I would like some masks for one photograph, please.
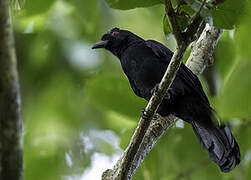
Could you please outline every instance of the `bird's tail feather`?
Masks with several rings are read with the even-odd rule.
[[[241,157],[239,147],[228,126],[222,126],[218,127],[212,123],[210,126],[206,125],[201,124],[203,123],[193,121],[191,124],[196,135],[199,139],[204,148],[207,149],[210,157],[220,168],[222,172],[227,172],[231,171],[234,167],[240,163],[241,159]]]

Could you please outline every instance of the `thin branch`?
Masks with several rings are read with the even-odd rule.
[[[184,40],[182,32],[176,19],[176,15],[171,3],[171,0],[164,0],[166,15],[167,15],[171,30],[174,35],[177,42],[178,47],[179,46],[183,43],[184,43]]]
[[[206,2],[206,0],[203,0],[199,9],[193,17],[192,20],[191,24],[190,24],[185,33],[186,40],[189,44],[197,38],[197,34],[201,35],[200,34],[200,30],[203,30],[205,26],[206,23],[203,20],[203,19],[200,14]]]
[[[21,146],[22,138],[21,133],[22,129],[22,125],[20,109],[21,104],[20,100],[20,96],[18,78],[16,64],[16,58],[15,49],[10,17],[9,12],[9,0],[0,0],[0,180],[21,180],[22,178],[22,144]]]
[[[202,0],[204,1],[202,2],[200,7],[198,11],[196,13],[193,19],[195,19],[200,16],[200,14],[206,2],[206,0]]]
[[[175,117],[171,115],[164,118],[157,115],[158,119],[151,121],[148,119],[152,118],[155,111],[159,104],[158,104],[163,97],[165,93],[160,94],[159,93],[163,92],[169,88],[164,82],[166,80],[169,82],[171,82],[171,77],[166,74],[169,74],[169,70],[175,74],[173,70],[173,63],[170,63],[170,66],[167,71],[161,82],[157,91],[157,95],[153,95],[146,109],[148,120],[141,119],[139,124],[134,134],[128,147],[122,156],[117,162],[113,168],[107,170],[103,173],[102,180],[126,180],[131,179],[133,175],[144,159],[153,147],[157,141],[168,129],[174,121]],[[191,53],[190,57],[188,61],[187,65],[196,75],[200,75],[203,70],[205,65],[206,67],[208,60],[203,59],[211,54],[210,53],[214,51],[218,39],[221,35],[222,31],[211,26],[206,26],[206,27],[200,37],[196,43],[193,47],[192,52],[199,52],[197,53]],[[134,150],[135,154],[133,160],[128,165],[128,160],[126,159],[128,156],[128,149],[133,145],[137,144],[137,138],[138,132],[141,128],[142,123],[150,123],[150,125],[141,141],[139,143],[136,150]],[[185,49],[177,49],[171,61],[177,60],[183,56],[181,52]],[[122,176],[124,170],[126,170],[126,176]],[[212,49],[212,51],[208,51],[208,49]],[[170,79],[166,79],[168,76]],[[158,97],[159,94],[161,97]]]

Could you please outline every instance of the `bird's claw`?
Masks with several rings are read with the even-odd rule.
[[[150,119],[150,115],[149,117],[146,113],[146,109],[145,111],[144,107],[140,113],[141,118],[145,120],[148,119]],[[158,115],[157,114],[153,114],[155,115],[151,118],[154,120],[158,119]]]
[[[157,83],[151,91],[151,93],[152,95],[157,92],[159,84]]]
[[[146,119],[148,119],[148,115],[147,117],[146,112],[144,108],[143,108],[140,113],[141,118]]]

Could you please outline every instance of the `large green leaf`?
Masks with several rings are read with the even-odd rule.
[[[244,18],[243,22],[237,30],[235,31],[234,38],[232,41],[225,38],[222,39],[226,42],[223,44],[221,44],[222,48],[221,53],[217,55],[217,61],[222,61],[218,58],[222,58],[225,62],[221,62],[221,66],[223,71],[224,81],[223,87],[217,101],[216,106],[220,115],[224,118],[230,119],[235,118],[246,118],[250,117],[251,109],[251,97],[250,93],[251,89],[250,76],[251,61],[250,60],[251,54],[248,48],[250,45],[250,36],[249,30],[251,26],[250,21],[250,12]],[[234,63],[230,61],[237,58]]]
[[[158,4],[162,3],[161,0],[105,0],[108,5],[112,8],[117,9],[125,10],[141,7],[148,7]]]
[[[235,40],[237,51],[237,52],[243,59],[247,60],[251,60],[251,53],[250,49],[251,35],[250,37],[251,21],[250,19],[251,15],[251,4],[249,4],[247,11],[249,13],[245,13],[245,15],[242,22],[238,28],[237,28],[235,32],[236,32]]]
[[[210,12],[213,18],[213,22],[214,26],[221,28],[228,29],[232,29],[236,26],[235,25],[239,23],[239,20],[244,11],[245,3],[247,1],[243,0],[239,1],[235,0],[227,0],[225,1],[214,8],[210,10]]]
[[[250,117],[251,111],[251,96],[250,91],[251,93],[250,73],[251,65],[251,61],[247,61],[239,60],[239,61],[235,63],[235,67],[232,71],[228,78],[225,80],[221,93],[218,97],[218,100],[216,104],[217,110],[217,111],[224,119],[241,118],[245,118]]]
[[[225,30],[221,38],[218,43],[215,53],[215,61],[216,67],[219,73],[221,80],[221,82],[224,82],[224,79],[226,79],[232,68],[235,60],[236,60],[236,50],[235,46],[234,41],[230,36],[230,32]]]

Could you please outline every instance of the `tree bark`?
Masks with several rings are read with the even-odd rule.
[[[22,180],[22,137],[21,133],[22,129],[22,122],[20,113],[21,109],[21,104],[18,79],[14,41],[12,29],[11,24],[11,19],[9,13],[9,0],[0,0],[0,180]]]

